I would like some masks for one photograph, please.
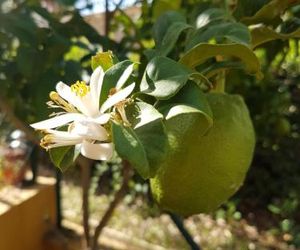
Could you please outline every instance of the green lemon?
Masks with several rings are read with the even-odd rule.
[[[184,129],[184,136],[181,131],[182,123],[178,126],[175,124],[167,125],[170,151],[166,161],[161,164],[155,177],[150,180],[153,196],[158,203],[163,209],[174,212],[185,216],[197,213],[208,212],[212,211],[218,207],[237,191],[242,184],[252,159],[255,143],[255,134],[248,110],[241,96],[222,93],[209,93],[206,96],[212,110],[214,122],[212,127],[204,136],[198,133],[201,126],[201,119],[191,121],[184,116],[180,123],[189,122],[186,127],[190,129]]]

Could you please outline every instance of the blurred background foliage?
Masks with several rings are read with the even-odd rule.
[[[100,49],[111,50],[121,59],[128,58],[140,62],[138,79],[140,80],[148,59],[143,51],[154,48],[152,29],[156,18],[166,10],[178,10],[187,17],[189,24],[196,23],[198,15],[210,7],[219,7],[229,12],[235,9],[234,15],[237,20],[243,21],[242,17],[251,16],[270,0],[252,1],[195,0],[179,1],[135,1],[141,10],[140,18],[134,20],[121,9],[122,3],[110,4],[111,8],[106,17],[108,29],[101,35],[85,21],[79,12],[93,7],[93,1],[86,1],[81,10],[74,8],[76,1],[68,0],[54,1],[46,0],[40,1],[0,0],[0,98],[11,105],[15,115],[27,123],[47,117],[45,106],[49,93],[60,79],[70,84],[91,74],[90,57]],[[253,162],[244,185],[232,199],[215,213],[215,217],[233,218],[237,220],[245,218],[264,229],[271,229],[278,235],[288,233],[291,237],[288,243],[300,247],[300,134],[300,58],[299,41],[294,39],[272,41],[257,47],[255,52],[261,61],[264,78],[258,81],[253,77],[239,71],[229,71],[226,77],[227,92],[238,93],[244,96],[252,117],[256,131],[257,143]],[[114,162],[111,167],[107,164],[96,167],[94,172],[93,189],[103,193],[109,193],[118,185],[121,174],[119,164]],[[291,33],[300,26],[300,6],[296,5],[284,13],[283,22],[279,22],[276,18],[270,21],[269,26],[283,33]],[[138,196],[148,197],[149,187],[137,175],[131,185],[131,201]],[[176,45],[170,52],[173,58],[178,58],[184,47],[183,42],[187,33],[182,33],[179,37]],[[117,38],[116,34],[121,30],[125,34]],[[3,134],[7,133],[7,127],[3,122]],[[153,214],[153,210],[149,210],[149,214]],[[252,7],[244,8],[247,4]]]

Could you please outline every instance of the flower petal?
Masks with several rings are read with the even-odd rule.
[[[126,68],[121,76],[118,81],[116,85],[116,89],[119,90],[121,89],[132,73],[133,71],[134,64],[129,65],[127,68]]]
[[[88,158],[95,160],[108,160],[112,157],[114,149],[113,143],[109,143],[93,144],[85,140],[82,142],[81,153],[82,155]]]
[[[63,131],[51,129],[47,129],[46,131],[45,129],[45,134],[46,133],[53,136],[53,138],[60,140],[60,139],[67,140],[77,140],[81,139],[82,141],[82,136],[77,135],[73,134],[68,131]]]
[[[125,88],[117,92],[113,95],[108,98],[103,104],[100,109],[100,112],[103,113],[116,104],[126,99],[132,92],[135,86],[135,83],[133,83],[131,84]]]
[[[56,89],[59,95],[69,103],[76,107],[76,108],[84,114],[88,116],[92,116],[96,114],[99,110],[95,108],[97,107],[93,107],[93,103],[92,103],[90,94],[89,92],[86,96],[82,97],[77,96],[74,92],[72,92],[70,87],[62,82],[58,82],[56,86]]]
[[[86,115],[90,117],[94,117],[99,115],[100,114],[99,109],[99,101],[97,102],[95,102],[91,95],[91,93],[88,93],[87,95],[80,98],[82,103],[84,106],[86,110]]]
[[[99,102],[100,94],[102,86],[104,74],[104,72],[101,66],[100,66],[98,67],[97,67],[91,76],[90,85],[91,96],[93,100],[94,104],[98,111],[99,107]]]
[[[66,146],[75,145],[80,144],[83,140],[83,138],[82,137],[78,135],[74,135],[66,131],[61,131],[49,129],[50,130],[45,130],[46,134],[41,141],[41,145],[49,149],[52,148]]]
[[[62,142],[53,144],[46,146],[42,146],[48,150],[54,148],[69,146],[78,145],[81,145],[70,141],[68,142]]]
[[[82,119],[85,117],[81,114],[75,113],[65,113],[67,114],[60,115],[43,121],[31,124],[30,126],[34,128],[34,129],[43,130],[59,127],[67,124],[73,121]]]
[[[76,121],[71,125],[73,125],[71,130],[70,132],[75,135],[81,136],[86,139],[96,140],[100,141],[104,141],[108,139],[108,133],[105,128],[98,124],[90,121],[84,120],[82,121]]]
[[[101,114],[99,117],[93,118],[88,119],[92,121],[94,122],[102,125],[107,123],[110,119],[110,114],[108,113],[103,113],[105,114]]]

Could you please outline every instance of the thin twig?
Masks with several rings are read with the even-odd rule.
[[[109,10],[109,0],[105,0],[105,36],[108,36],[109,34],[111,21],[113,18],[117,9],[119,9],[121,5],[122,5],[124,0],[120,0],[116,5],[115,3],[115,9],[112,11]]]
[[[103,229],[108,222],[110,218],[111,218],[114,211],[117,206],[122,200],[126,194],[127,189],[128,187],[128,183],[133,174],[132,169],[131,171],[130,165],[127,161],[123,161],[123,180],[121,188],[120,188],[114,196],[114,199],[110,204],[108,208],[99,223],[95,230],[95,232],[93,238],[92,246],[92,250],[96,250],[97,249],[98,241],[100,235]]]
[[[108,36],[109,32],[109,28],[110,24],[111,16],[109,9],[109,0],[105,0],[105,36]]]

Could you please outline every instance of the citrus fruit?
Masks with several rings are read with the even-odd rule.
[[[181,121],[170,121],[171,124],[166,124],[169,141],[169,152],[166,160],[161,163],[155,177],[150,180],[152,193],[154,198],[163,209],[185,216],[197,213],[208,212],[213,211],[235,193],[242,184],[252,159],[255,143],[255,136],[253,127],[248,110],[241,96],[222,93],[208,93],[206,97],[213,113],[213,126],[204,136],[198,132],[201,127],[201,120],[194,119],[192,120],[182,116]],[[184,125],[186,123],[185,129],[181,129]]]

